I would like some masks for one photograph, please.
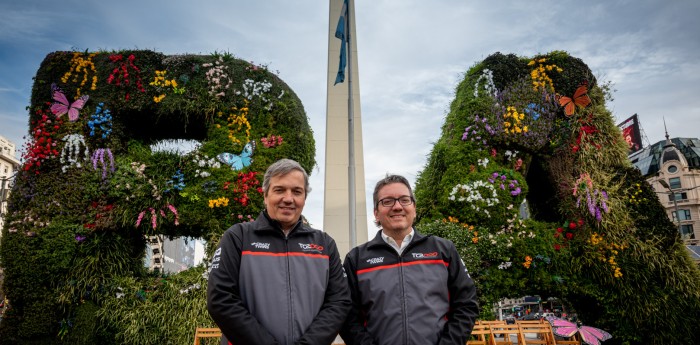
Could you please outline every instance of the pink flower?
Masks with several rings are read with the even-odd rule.
[[[168,204],[167,206],[170,211],[175,215],[175,218],[174,223],[176,226],[179,225],[179,218],[178,213],[176,209],[172,204]]]
[[[151,215],[152,219],[151,217],[152,228],[155,229],[156,229],[157,225],[157,218],[155,209],[151,208],[150,207]]]
[[[139,213],[136,223],[136,227],[138,227],[140,224],[145,213],[145,211],[143,211]]]

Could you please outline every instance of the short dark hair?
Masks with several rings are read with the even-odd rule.
[[[270,187],[270,181],[272,177],[279,176],[283,176],[295,170],[299,171],[303,174],[304,178],[305,186],[305,199],[311,190],[309,183],[309,178],[307,173],[303,167],[297,162],[291,159],[284,158],[277,161],[268,167],[264,175],[263,185],[263,189],[264,195],[267,195]]]
[[[378,193],[380,189],[387,185],[395,183],[400,183],[404,185],[408,188],[410,196],[414,201],[415,199],[412,189],[408,180],[404,177],[400,175],[391,174],[387,174],[385,177],[377,182],[374,189],[373,196],[374,211],[377,211],[379,202],[378,197]],[[375,225],[380,226],[379,222],[376,220],[374,220]]]

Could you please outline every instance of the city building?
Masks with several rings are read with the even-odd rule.
[[[202,262],[203,256],[203,245],[197,240],[193,238],[184,238],[184,237],[169,239],[165,238],[161,235],[157,236],[148,236],[146,256],[144,264],[152,271],[156,271],[164,273],[177,273],[197,265]]]
[[[7,199],[12,186],[15,173],[19,168],[20,162],[15,156],[16,152],[16,147],[13,142],[2,136],[0,136],[0,229],[2,229],[4,225],[4,218],[7,211]],[[2,236],[2,232],[0,230],[0,236]]]
[[[685,244],[691,246],[697,246],[700,240],[700,141],[696,138],[676,138],[670,139],[667,132],[666,139],[649,146],[629,156],[630,160],[641,172],[657,193],[662,204],[666,208],[668,216],[678,227],[679,232]]]

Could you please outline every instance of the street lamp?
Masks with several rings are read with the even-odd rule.
[[[678,223],[678,228],[679,234],[682,239],[682,228],[681,224],[680,215],[676,198],[676,194],[670,187],[666,181],[662,179],[661,179],[657,181],[669,191],[674,205],[676,215],[676,219]]]

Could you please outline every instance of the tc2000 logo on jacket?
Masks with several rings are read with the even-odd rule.
[[[301,243],[299,243],[300,248],[304,251],[312,251],[319,252],[319,253],[323,251],[324,247],[320,245],[311,243],[307,244]]]
[[[432,259],[437,257],[439,253],[435,252],[430,252],[432,253],[412,253],[413,258],[418,259]]]

